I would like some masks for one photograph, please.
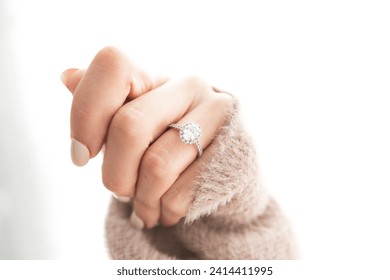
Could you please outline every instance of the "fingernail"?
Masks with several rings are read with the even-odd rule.
[[[60,77],[61,80],[63,84],[66,84],[67,79],[65,78],[67,78],[66,73],[66,71],[62,72],[62,73]]]
[[[142,229],[144,228],[144,222],[139,218],[135,212],[136,211],[133,211],[130,218],[130,224],[134,227],[141,230]]]
[[[74,139],[72,139],[71,144],[71,155],[72,161],[75,165],[79,166],[83,166],[87,164],[89,160],[90,156],[88,148],[84,145],[78,141]]]
[[[120,196],[115,193],[112,193],[112,194],[116,200],[117,200],[124,203],[130,202],[131,198],[130,197]]]
[[[68,69],[63,72],[62,73],[60,77],[61,81],[66,85],[68,76],[76,72],[77,71],[79,70],[75,68],[71,68],[69,69]]]

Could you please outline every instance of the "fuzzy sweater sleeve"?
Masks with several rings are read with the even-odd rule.
[[[132,209],[131,203],[126,204],[113,200],[106,220],[106,237],[109,251],[112,259],[294,259],[298,257],[296,245],[289,223],[274,200],[268,195],[259,180],[255,149],[253,143],[241,124],[237,102],[226,112],[226,120],[213,141],[205,151],[204,155],[197,160],[200,167],[200,173],[193,181],[196,191],[194,200],[187,216],[175,226],[166,228],[162,227],[141,231],[132,227],[129,220]]]

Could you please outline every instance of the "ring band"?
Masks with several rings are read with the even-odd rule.
[[[202,132],[201,127],[197,124],[193,122],[191,122],[182,126],[177,124],[171,124],[170,123],[169,128],[173,128],[179,131],[179,135],[181,140],[184,144],[194,144],[197,149],[199,158],[202,155],[203,151],[200,145],[199,140]]]

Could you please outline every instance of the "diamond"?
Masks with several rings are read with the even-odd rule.
[[[201,135],[201,130],[200,126],[194,123],[188,123],[180,128],[180,139],[186,144],[195,144],[199,139]]]

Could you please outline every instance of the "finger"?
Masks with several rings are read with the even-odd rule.
[[[135,212],[148,228],[152,227],[156,225],[161,214],[161,199],[174,183],[180,175],[198,156],[198,151],[194,144],[190,145],[185,144],[180,140],[178,131],[174,129],[170,129],[154,142],[146,152],[142,159],[136,188],[136,192],[134,206]],[[199,142],[201,147],[205,149],[211,142],[223,121],[227,107],[231,102],[231,97],[227,95],[214,93],[213,96],[189,112],[179,121],[179,125],[183,125],[190,122],[194,122],[200,125],[202,132]]]
[[[72,94],[73,94],[77,86],[84,75],[86,71],[87,70],[81,69],[72,68],[65,70],[61,75],[61,79],[64,84]]]
[[[117,195],[132,197],[134,194],[135,186],[138,176],[139,165],[145,152],[152,142],[165,132],[168,125],[182,116],[193,106],[196,92],[193,87],[188,86],[188,80],[181,81],[169,82],[131,101],[120,108],[113,118],[109,129],[103,161],[102,172],[103,182],[106,187]],[[203,99],[198,97],[196,103]],[[191,81],[193,85],[197,82]]]
[[[105,140],[108,128],[112,118],[116,112],[124,103],[129,96],[132,99],[157,87],[166,80],[156,79],[147,74],[135,65],[123,54],[118,50],[111,47],[107,47],[99,52],[94,59],[75,89],[71,112],[72,159],[75,164],[80,166],[85,164],[100,151]]]
[[[182,218],[186,216],[195,197],[196,191],[195,179],[200,175],[202,165],[210,160],[213,155],[212,149],[207,149],[197,161],[191,164],[183,171],[179,177],[167,191],[163,195],[161,199],[161,205],[159,223],[164,226],[171,226],[177,224]]]

